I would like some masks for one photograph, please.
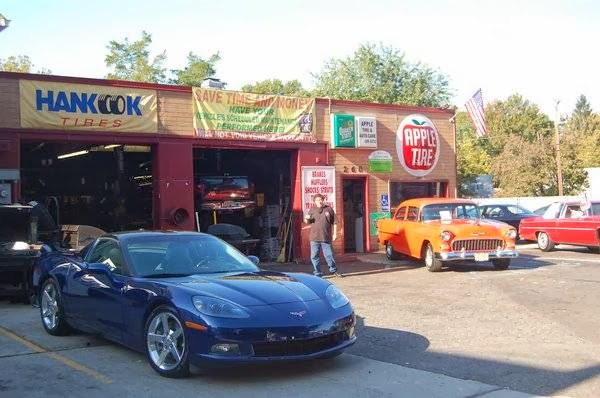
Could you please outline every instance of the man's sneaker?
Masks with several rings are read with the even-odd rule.
[[[342,278],[344,277],[344,275],[337,271],[334,272],[330,274],[332,275],[340,278]]]

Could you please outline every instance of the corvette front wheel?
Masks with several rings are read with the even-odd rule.
[[[177,313],[171,306],[158,306],[150,315],[147,320],[145,329],[146,343],[146,351],[147,357],[153,369],[162,376],[175,378],[189,376],[189,370],[188,347],[186,339],[185,331]]]

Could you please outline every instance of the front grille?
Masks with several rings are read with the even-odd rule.
[[[338,332],[329,335],[303,340],[292,340],[272,342],[263,342],[253,344],[254,354],[258,357],[281,356],[289,356],[310,354],[325,350],[334,347],[347,339],[347,332]]]
[[[453,251],[462,251],[463,249],[468,252],[483,251],[494,251],[499,247],[504,248],[504,242],[500,239],[467,239],[465,240],[456,240],[452,242],[452,247]]]

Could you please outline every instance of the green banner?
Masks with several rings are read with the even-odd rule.
[[[374,212],[369,214],[370,226],[370,236],[377,236],[378,234],[378,229],[377,224],[378,220],[387,218],[391,218],[391,213],[389,212]]]
[[[203,138],[219,139],[262,140],[272,141],[277,140],[316,142],[313,126],[315,104],[315,100],[311,98],[305,98],[270,95],[264,95],[222,90],[199,88],[193,88],[194,118],[193,122],[196,135]]]
[[[352,148],[356,147],[356,131],[355,118],[353,115],[339,114],[331,114],[331,131],[332,135],[330,144],[334,148]]]

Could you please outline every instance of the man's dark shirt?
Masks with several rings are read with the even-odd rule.
[[[309,241],[327,242],[331,242],[332,225],[335,223],[335,213],[331,207],[324,205],[320,208],[316,207],[311,208],[308,213],[310,217],[309,223],[311,223],[311,227]]]

